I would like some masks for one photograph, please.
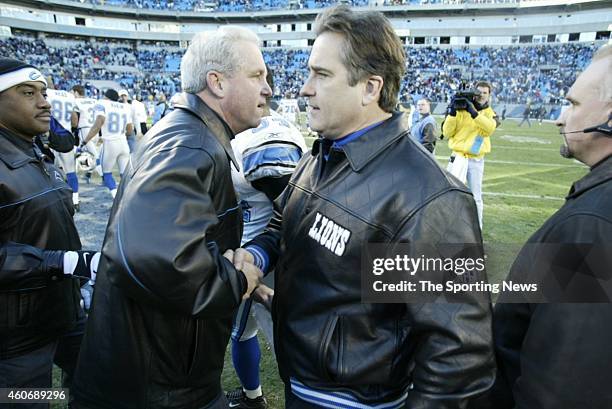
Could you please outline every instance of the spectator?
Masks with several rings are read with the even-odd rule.
[[[436,141],[438,137],[437,125],[436,121],[431,114],[431,103],[428,99],[425,98],[418,100],[416,107],[419,114],[419,118],[415,124],[412,127],[410,131],[411,137],[417,142],[423,145],[423,147],[433,154],[435,149]]]
[[[161,120],[167,113],[169,109],[169,106],[164,93],[162,92],[157,94],[157,102],[155,108],[155,112],[153,116],[153,124],[154,124]]]

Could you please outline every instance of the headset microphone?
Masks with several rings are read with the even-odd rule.
[[[604,134],[609,137],[612,137],[612,115],[610,115],[608,121],[603,123],[580,130],[565,132],[559,132],[563,135],[577,133],[586,133],[599,132]]]
[[[607,122],[580,130],[573,131],[567,132],[559,132],[564,136],[565,142],[560,148],[560,155],[565,158],[572,158],[573,156],[568,146],[567,141],[565,137],[567,134],[580,133],[586,133],[599,132],[603,134],[608,137],[612,137],[612,124],[611,126],[612,118],[612,113],[609,117]]]
[[[565,144],[564,144],[560,146],[560,152],[559,152],[562,157],[567,159],[571,159],[573,156],[569,149],[569,147]]]
[[[599,132],[604,134],[609,137],[612,137],[612,127],[605,123],[603,124],[586,128],[582,130],[571,131],[567,132],[559,132],[564,135],[568,134],[581,133],[586,133]]]

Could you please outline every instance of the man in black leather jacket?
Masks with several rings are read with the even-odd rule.
[[[556,122],[565,141],[562,151],[563,157],[574,158],[590,167],[590,172],[572,185],[564,205],[529,239],[513,265],[508,280],[533,282],[542,286],[543,303],[505,303],[506,297],[500,297],[495,307],[494,322],[495,344],[499,367],[499,373],[490,407],[498,408],[581,409],[603,409],[612,407],[612,389],[609,384],[612,373],[612,303],[612,122],[612,46],[607,45],[594,56],[592,63],[578,78],[566,95],[570,105]]]
[[[191,409],[228,407],[219,383],[234,314],[242,298],[255,288],[261,274],[255,267],[238,271],[222,254],[239,246],[242,230],[242,214],[233,189],[230,167],[235,161],[229,140],[238,132],[258,126],[271,90],[266,82],[266,69],[256,35],[245,28],[225,26],[208,35],[201,33],[194,38],[181,61],[182,94],[174,98],[176,108],[155,124],[140,143],[131,165],[126,170],[113,206],[103,246],[101,262],[86,333],[79,358],[74,391],[79,407],[103,409],[179,408]]]
[[[79,258],[81,243],[74,223],[71,190],[65,183],[62,175],[34,142],[34,137],[49,131],[51,118],[50,105],[46,100],[46,80],[37,69],[20,61],[0,57],[0,388],[50,387],[53,360],[71,374],[76,362],[81,335],[77,332],[71,335],[72,347],[61,341],[62,337],[73,331],[77,321],[85,316],[80,306],[79,281],[73,275],[88,275],[89,269]],[[91,263],[95,252],[85,252],[87,264]],[[18,408],[27,408],[30,404],[18,404]]]
[[[315,30],[317,35],[309,60],[309,76],[300,93],[308,99],[309,125],[322,136],[300,163],[279,201],[281,212],[277,212],[266,231],[235,253],[234,261],[239,268],[253,261],[265,269],[275,267],[275,296],[273,306],[276,353],[281,376],[286,386],[286,408],[347,408],[465,408],[469,398],[487,390],[493,382],[494,364],[492,349],[490,302],[467,295],[470,303],[418,302],[386,303],[382,297],[376,302],[362,302],[362,257],[367,243],[383,243],[390,248],[400,243],[436,245],[482,243],[474,199],[464,186],[440,168],[429,153],[411,139],[399,113],[393,113],[404,68],[404,55],[401,43],[385,16],[375,12],[352,12],[347,6],[330,9],[317,18]],[[476,279],[487,280],[483,271]]]

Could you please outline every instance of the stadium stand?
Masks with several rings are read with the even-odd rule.
[[[495,90],[495,98],[498,103],[522,104],[529,103],[558,104],[575,78],[576,70],[582,70],[596,48],[594,43],[574,43],[559,45],[533,45],[498,47],[450,47],[406,46],[406,52],[408,57],[407,70],[401,89],[402,102],[421,95],[440,102],[448,101],[460,84],[482,78],[492,79]],[[179,68],[182,51],[177,47],[144,47],[137,49],[131,43],[109,43],[67,42],[64,48],[50,38],[43,40],[25,36],[15,36],[0,41],[1,55],[11,55],[43,68],[53,77],[56,88],[67,89],[78,83],[85,83],[91,95],[97,95],[96,81],[114,81],[118,87],[129,89],[132,95],[141,95],[144,100],[160,91],[170,96],[180,90]],[[288,94],[295,98],[307,75],[306,65],[309,53],[308,49],[264,49],[265,62],[275,71],[275,96],[280,97]]]
[[[169,10],[181,12],[196,11],[237,12],[292,9],[318,9],[327,7],[339,2],[332,0],[231,0],[227,1],[211,0],[72,0],[81,3],[87,2],[95,6],[111,6],[153,10]],[[524,0],[378,0],[343,0],[342,3],[357,7],[364,7],[369,5],[384,6],[413,6],[479,4],[512,4],[526,1]],[[531,2],[544,0],[527,0]]]

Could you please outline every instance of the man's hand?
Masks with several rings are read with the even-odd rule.
[[[474,105],[471,101],[467,100],[467,110],[470,114],[473,119],[474,119],[478,116],[478,112]]]
[[[260,282],[263,277],[263,272],[257,267],[253,263],[244,262],[241,270],[245,276],[247,280],[248,287],[246,292],[243,296],[243,299],[248,299],[256,289],[260,286]]]
[[[255,262],[253,254],[247,250],[243,248],[238,248],[233,254],[233,259],[231,260],[236,268],[239,270],[243,270],[243,264],[246,263],[255,264]]]
[[[259,268],[254,265],[254,258],[251,253],[241,248],[240,248],[235,251],[229,249],[223,254],[225,258],[234,264],[235,268],[243,273],[247,281],[247,290],[243,296],[243,300],[250,297],[252,292],[260,285],[260,281],[263,277],[263,273]]]
[[[264,284],[260,284],[260,286],[255,289],[252,295],[253,300],[265,306],[268,311],[271,311],[272,305],[272,301],[274,294],[274,290]]]

